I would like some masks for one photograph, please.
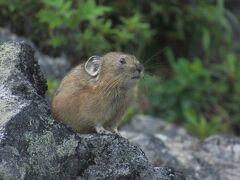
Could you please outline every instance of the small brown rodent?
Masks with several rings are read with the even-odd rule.
[[[89,133],[95,131],[100,134],[104,134],[117,133],[117,127],[119,122],[124,114],[124,113],[134,99],[136,93],[138,80],[143,77],[144,67],[138,61],[135,56],[118,52],[110,52],[103,56],[93,56],[89,58],[87,62],[81,64],[76,67],[67,74],[62,81],[59,88],[56,93],[52,103],[52,112],[55,119],[64,123],[80,133]]]

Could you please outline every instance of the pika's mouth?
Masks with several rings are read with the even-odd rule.
[[[135,76],[133,76],[132,79],[140,79],[142,77],[139,75]]]
[[[141,73],[133,75],[131,79],[135,80],[142,79],[144,75],[143,73]]]
[[[142,78],[144,73],[144,69],[143,65],[139,64],[137,64],[136,67],[136,72],[134,72],[132,79],[141,79]]]

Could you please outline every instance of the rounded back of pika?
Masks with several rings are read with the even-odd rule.
[[[124,113],[133,100],[136,94],[138,80],[143,77],[143,67],[135,57],[131,55],[118,52],[110,52],[103,56],[93,56],[89,58],[87,62],[80,64],[67,74],[62,81],[57,91],[52,103],[52,112],[55,119],[64,123],[81,133],[86,133],[96,131],[98,132],[99,128],[105,129],[110,132],[116,131],[116,128]]]

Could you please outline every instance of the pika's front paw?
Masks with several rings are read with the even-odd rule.
[[[116,127],[112,132],[117,135],[120,136],[121,136],[121,135]]]
[[[112,134],[114,133],[103,128],[103,126],[97,126],[96,128],[96,132],[99,134]]]
[[[111,133],[115,135],[120,136],[122,137],[117,128],[110,128],[106,127],[106,130],[111,132]]]

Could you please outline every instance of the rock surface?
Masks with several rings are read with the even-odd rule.
[[[66,74],[69,69],[71,68],[71,64],[70,63],[67,59],[65,55],[61,55],[60,57],[52,57],[42,53],[38,49],[31,40],[21,37],[18,36],[12,33],[6,28],[0,28],[0,43],[7,42],[25,42],[29,44],[34,50],[35,54],[35,56],[42,71],[48,78],[60,78],[65,74]]]
[[[239,180],[240,174],[240,138],[236,137],[230,137],[219,135],[211,137],[202,142],[187,133],[184,129],[165,123],[161,120],[146,116],[136,116],[130,124],[126,125],[123,129],[122,135],[130,140],[134,144],[139,146],[145,153],[151,163],[155,166],[167,166],[172,167],[185,173],[189,179],[212,180]]]
[[[44,98],[46,88],[46,81],[39,70],[39,66],[34,58],[34,53],[31,47],[23,43],[3,43],[0,47],[0,179],[8,180],[45,179],[76,179],[80,180],[87,179],[93,180],[98,179],[113,179],[162,180],[186,179],[181,173],[175,172],[172,168],[162,167],[155,167],[150,165],[142,150],[138,147],[130,144],[127,140],[118,136],[110,135],[101,136],[96,134],[86,135],[79,135],[75,133],[67,127],[54,121],[51,117],[49,106]]]

